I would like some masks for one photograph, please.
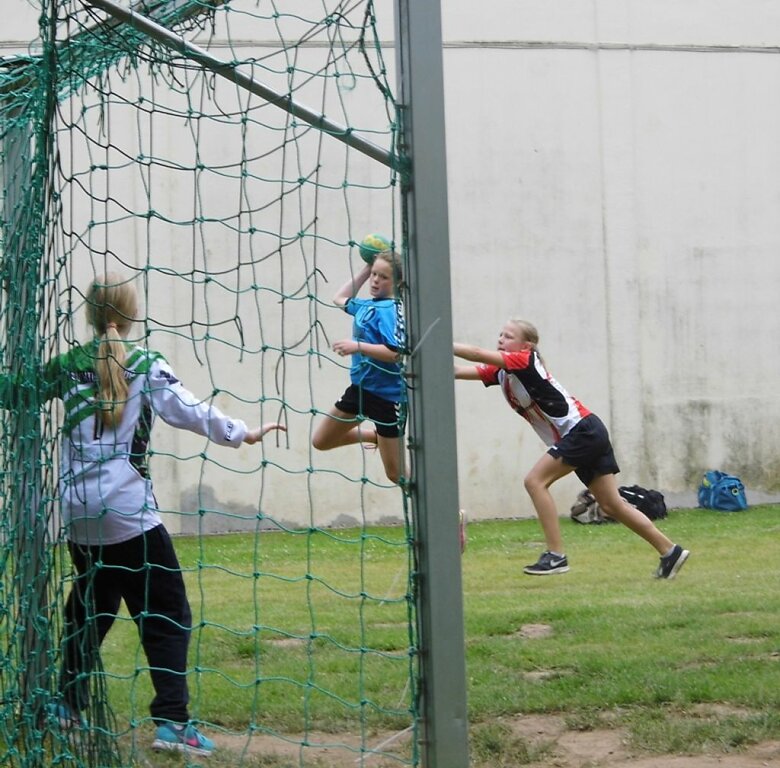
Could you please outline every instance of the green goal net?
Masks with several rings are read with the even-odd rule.
[[[313,431],[349,383],[349,366],[330,346],[350,334],[351,319],[332,304],[335,292],[362,267],[358,245],[367,233],[380,232],[405,254],[399,180],[399,118],[386,58],[394,32],[392,13],[370,1],[150,0],[129,5],[83,0],[40,0],[39,37],[25,55],[0,59],[1,270],[0,357],[2,372],[0,567],[0,762],[4,765],[151,765],[150,667],[127,609],[122,608],[88,676],[89,703],[80,722],[64,725],[58,711],[58,680],[68,633],[63,607],[75,581],[59,505],[60,430],[68,409],[45,393],[41,373],[48,361],[92,338],[86,322],[87,286],[103,273],[120,273],[137,288],[141,308],[129,340],[165,356],[187,388],[208,404],[249,423],[280,422],[288,431],[269,432],[262,443],[233,452],[195,434],[159,425],[149,440],[149,466],[157,501],[181,563],[193,613],[187,676],[192,720],[217,743],[224,765],[419,765],[420,683],[414,532],[406,487],[387,481],[378,452],[363,444],[320,453],[311,447]]]

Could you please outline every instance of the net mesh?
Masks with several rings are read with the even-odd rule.
[[[84,291],[94,276],[117,271],[136,283],[143,306],[131,340],[165,355],[189,390],[251,424],[277,420],[288,428],[236,453],[191,434],[161,426],[152,433],[149,456],[158,504],[175,541],[194,614],[187,673],[192,717],[232,764],[254,764],[260,754],[279,756],[279,765],[417,765],[418,693],[413,536],[406,494],[385,478],[376,452],[357,446],[320,454],[310,448],[313,429],[348,383],[348,367],[329,349],[334,337],[349,336],[349,319],[332,306],[332,295],[361,265],[357,244],[370,231],[400,241],[397,153],[398,120],[385,57],[393,20],[369,2],[237,2],[174,0],[136,3],[133,11],[187,44],[161,39],[83,0],[40,3],[40,35],[27,54],[0,61],[0,165],[2,169],[2,292],[0,296],[0,361],[2,368],[0,579],[0,761],[5,765],[119,765],[144,760],[155,731],[148,709],[153,692],[135,624],[123,607],[88,678],[90,696],[83,723],[62,723],[56,688],[67,629],[62,612],[74,579],[58,509],[58,465],[62,404],[46,398],[39,384],[45,362],[87,340]],[[380,161],[361,150],[360,142],[375,149]]]

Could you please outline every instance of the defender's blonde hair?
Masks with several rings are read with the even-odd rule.
[[[510,317],[508,322],[517,327],[520,331],[524,340],[536,348],[539,342],[539,334],[537,328],[530,322],[517,317]]]
[[[98,380],[98,399],[101,420],[105,426],[114,427],[121,421],[128,394],[128,386],[125,374],[126,347],[123,338],[129,330],[137,315],[137,293],[135,287],[115,273],[108,273],[92,281],[86,296],[88,322],[92,327],[98,340],[95,370]]]

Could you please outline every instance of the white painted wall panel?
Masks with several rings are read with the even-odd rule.
[[[740,474],[756,500],[780,493],[780,420],[777,289],[780,273],[780,4],[766,0],[563,0],[499,0],[478,6],[458,0],[443,4],[444,46],[454,333],[457,339],[490,346],[506,317],[517,313],[534,321],[541,331],[541,348],[555,376],[610,425],[625,483],[649,485],[690,503],[702,471],[713,467]],[[473,518],[531,514],[521,478],[544,449],[532,431],[506,407],[499,393],[468,381],[456,384],[461,498]],[[316,457],[317,466],[335,471],[329,475],[275,477],[263,490],[263,505],[303,524],[313,497],[317,525],[333,521],[343,513],[335,472],[360,473],[361,453],[347,450]],[[251,477],[241,482],[211,466],[206,483],[220,503],[237,509],[259,493]],[[170,339],[170,352],[184,380],[198,391],[211,384],[186,341]],[[326,409],[345,387],[345,372],[328,367],[313,372],[316,407]],[[286,463],[309,463],[307,413],[293,416]],[[36,26],[28,3],[0,29],[6,52]],[[184,465],[161,479],[163,498],[186,500],[196,482]],[[188,246],[160,232],[154,246],[175,264],[189,257]],[[331,284],[322,287],[328,300],[341,280],[336,252],[321,251]],[[356,210],[367,228],[390,213],[369,198]],[[322,317],[332,340],[348,332],[349,320],[333,310]],[[565,512],[579,489],[575,479],[556,485],[556,497]],[[299,406],[311,406],[307,381],[291,382],[288,396]],[[336,240],[342,214],[325,204],[319,215]],[[176,294],[168,307],[172,317],[191,312],[191,297]],[[381,491],[368,495],[368,514],[378,520],[386,511]],[[172,187],[154,191],[161,204],[172,206],[183,191]],[[215,133],[203,148],[211,157],[230,153]],[[224,462],[243,470],[252,465],[250,455],[227,454]],[[222,371],[236,364],[228,350],[211,349]],[[160,444],[185,453],[190,444],[168,435]],[[368,457],[367,474],[381,480],[379,461]],[[356,167],[357,180],[375,184],[377,176]],[[235,28],[248,36],[243,51],[252,51],[249,22]],[[224,315],[219,298],[212,290],[214,318]],[[137,232],[128,231],[126,246],[140,248]],[[159,137],[173,153],[176,135]],[[233,382],[246,395],[251,378]],[[229,399],[219,403],[228,411],[239,411]]]

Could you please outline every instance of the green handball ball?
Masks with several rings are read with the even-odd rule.
[[[363,239],[359,245],[359,252],[362,259],[368,264],[372,264],[376,256],[380,253],[387,251],[392,250],[392,244],[389,239],[382,235],[378,234],[369,234]]]

